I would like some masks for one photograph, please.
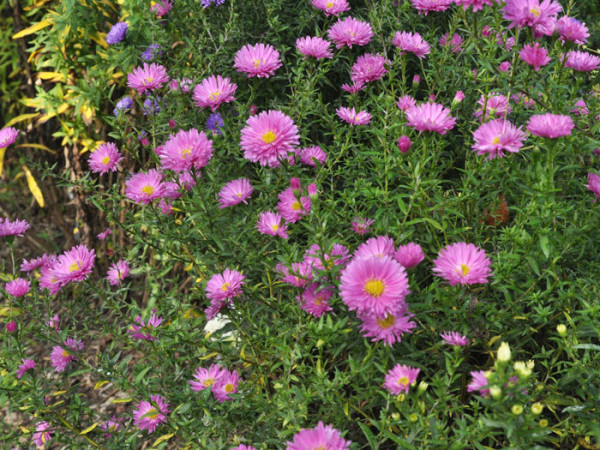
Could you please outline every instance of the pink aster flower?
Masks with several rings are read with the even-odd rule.
[[[49,265],[54,255],[43,254],[42,256],[28,260],[24,259],[23,260],[20,267],[20,270],[26,272],[30,272],[45,265]]]
[[[425,256],[420,245],[415,243],[411,243],[404,245],[399,246],[394,255],[394,259],[400,263],[405,269],[409,269],[417,266],[420,262],[424,260]]]
[[[160,18],[167,14],[171,9],[173,5],[170,0],[152,0],[151,2],[150,11],[155,13],[158,18]]]
[[[362,322],[361,331],[365,338],[371,338],[372,342],[384,341],[384,344],[391,347],[397,342],[401,342],[402,335],[406,333],[412,333],[412,330],[416,327],[416,323],[410,320],[414,315],[409,313],[407,305],[402,305],[396,312],[389,313],[382,318],[378,318],[367,315],[357,315]]]
[[[468,345],[469,341],[466,337],[455,331],[444,332],[440,334],[445,344],[453,346],[464,346]]]
[[[310,197],[306,196],[297,195],[296,191],[291,187],[281,192],[278,196],[279,200],[277,205],[277,209],[282,216],[287,222],[294,223],[301,219],[304,216],[309,214],[311,209],[312,203]]]
[[[405,135],[402,135],[397,141],[397,146],[400,152],[403,153],[407,153],[410,149],[412,143],[409,137]]]
[[[319,283],[310,283],[297,298],[298,302],[301,303],[301,308],[313,316],[318,318],[326,312],[333,311],[328,302],[328,300],[334,295],[334,288],[331,286],[322,287]]]
[[[520,52],[520,56],[523,61],[532,66],[533,66],[536,71],[540,71],[540,67],[547,65],[552,59],[548,55],[548,51],[544,48],[539,46],[538,41],[532,45],[525,45]]]
[[[17,278],[5,284],[5,289],[7,293],[15,297],[23,297],[29,292],[30,288],[30,281],[21,278]]]
[[[371,115],[366,111],[362,111],[356,112],[355,108],[339,107],[336,111],[338,117],[346,122],[352,126],[361,125],[365,125],[371,122]]]
[[[397,364],[394,368],[387,372],[383,386],[391,393],[398,396],[401,392],[408,393],[410,387],[416,380],[420,372],[420,368],[415,368],[405,365]]]
[[[153,63],[150,65],[144,62],[143,67],[136,67],[133,72],[128,74],[128,87],[135,89],[140,95],[148,91],[153,91],[160,88],[169,81],[165,68],[159,64]]]
[[[409,293],[408,279],[404,268],[398,263],[388,256],[381,257],[361,258],[354,258],[343,271],[341,278],[340,293],[342,300],[347,306],[349,310],[356,310],[358,314],[372,316],[378,318],[385,318],[388,314],[393,313],[401,307],[405,298]]]
[[[406,110],[405,114],[408,121],[406,125],[414,128],[420,131],[430,131],[444,134],[453,128],[457,120],[450,115],[450,110],[440,104],[427,102],[416,105]]]
[[[212,300],[222,300],[231,299],[239,296],[242,292],[242,287],[244,284],[245,275],[237,271],[226,268],[223,273],[213,275],[207,283],[206,292],[207,297]]]
[[[309,57],[313,57],[317,59],[332,58],[333,54],[329,48],[330,46],[330,42],[320,37],[305,36],[296,40],[296,50],[303,55],[306,60]]]
[[[123,158],[115,144],[111,143],[105,143],[100,145],[97,149],[90,154],[88,162],[92,172],[102,174],[107,173],[110,171],[115,172],[117,169],[117,165]]]
[[[502,72],[507,72],[509,71],[511,67],[511,63],[508,61],[503,61],[503,62],[499,64],[498,69],[499,70]]]
[[[110,285],[120,285],[124,279],[128,277],[130,272],[130,266],[128,262],[124,260],[120,260],[116,263],[113,263],[110,267],[107,273],[106,279],[108,280]]]
[[[377,257],[381,258],[385,256],[393,257],[395,252],[394,243],[393,239],[387,236],[376,236],[378,237],[371,238],[359,246],[353,256],[354,259]]]
[[[306,165],[316,167],[318,162],[320,166],[326,162],[327,158],[327,154],[318,146],[313,146],[300,149],[300,162]]]
[[[247,178],[243,178],[229,181],[221,190],[218,195],[219,195],[220,209],[236,205],[242,202],[247,204],[246,199],[250,197],[254,189]]]
[[[510,113],[512,109],[507,96],[494,92],[487,95],[482,95],[478,101],[479,108],[475,111],[474,116],[485,121],[492,118],[504,117]],[[485,115],[483,112],[485,109]]]
[[[45,265],[41,266],[40,273],[39,284],[40,290],[47,289],[51,295],[56,295],[65,284],[64,282],[59,281],[58,277],[55,272],[54,268],[57,263],[58,258],[55,256],[50,264]]]
[[[217,364],[213,364],[207,369],[202,367],[198,368],[193,376],[196,381],[192,380],[189,381],[192,391],[199,392],[211,388],[227,371],[223,369]]]
[[[356,234],[363,235],[368,234],[370,226],[375,222],[371,219],[366,219],[359,217],[355,217],[351,223],[352,229]]]
[[[325,12],[327,16],[333,15],[337,16],[341,13],[350,10],[347,0],[312,0],[312,6],[316,8]]]
[[[508,28],[530,26],[534,31],[534,37],[537,38],[543,35],[552,36],[557,20],[557,14],[562,11],[561,5],[554,0],[515,0],[506,0],[503,12],[503,18],[512,22]]]
[[[594,204],[600,197],[600,175],[596,174],[597,173],[589,172],[587,178],[588,184],[585,186],[597,196],[594,200]]]
[[[430,46],[422,37],[419,33],[403,32],[397,31],[393,37],[392,44],[401,50],[400,54],[404,54],[406,52],[412,53],[416,56],[421,59],[425,58],[426,55],[430,53]]]
[[[231,400],[230,394],[234,394],[238,392],[239,376],[237,370],[230,372],[224,369],[221,377],[213,384],[211,390],[215,398],[221,403],[226,401]]]
[[[333,244],[331,251],[328,253],[323,252],[318,244],[313,244],[305,253],[304,261],[313,267],[320,270],[325,270],[330,269],[336,266],[345,266],[350,258],[348,249],[344,246],[340,244]]]
[[[434,274],[443,278],[452,286],[457,284],[466,285],[487,283],[491,272],[490,267],[491,263],[484,250],[470,243],[458,242],[447,246],[439,252],[438,257],[434,262]]]
[[[259,43],[253,46],[248,44],[238,51],[235,56],[234,67],[239,72],[246,73],[249,77],[269,78],[282,64],[280,60],[280,56],[278,51],[274,49],[271,45]]]
[[[141,172],[133,175],[128,179],[126,181],[126,189],[125,196],[136,203],[147,205],[156,199],[162,197],[165,191],[165,186],[163,182],[162,174],[157,169],[150,169],[147,173]]]
[[[336,48],[340,49],[346,45],[350,48],[354,45],[363,46],[369,43],[374,34],[370,25],[368,22],[361,21],[352,17],[348,17],[343,20],[340,19],[327,31],[329,39],[336,43]]]
[[[90,250],[84,245],[78,245],[58,257],[56,264],[52,268],[52,273],[60,283],[67,283],[75,281],[79,282],[85,280],[92,271],[93,265],[95,258],[95,250]]]
[[[0,218],[0,237],[7,236],[14,236],[23,237],[25,232],[30,228],[30,224],[25,220],[21,220],[17,219],[13,222],[9,222],[8,218]]]
[[[531,134],[542,137],[552,138],[556,138],[564,136],[571,135],[571,131],[574,127],[573,119],[570,116],[547,113],[545,114],[531,116],[526,128]]]
[[[283,282],[295,287],[304,287],[313,280],[312,265],[305,262],[292,263],[291,271],[287,266],[280,263],[276,266],[276,270],[280,273]]]
[[[587,105],[583,99],[578,99],[575,104],[573,109],[568,112],[570,112],[575,114],[576,115],[585,115],[589,114],[589,110],[587,106]]]
[[[6,331],[10,333],[13,333],[17,330],[18,326],[16,322],[14,321],[10,321],[5,324]]]
[[[600,58],[587,52],[581,51],[571,51],[567,53],[566,58],[565,67],[570,68],[576,71],[583,72],[589,72],[596,69],[600,66]]]
[[[96,235],[97,239],[102,240],[106,240],[109,235],[113,233],[112,232],[110,228],[106,228],[104,231]]]
[[[483,9],[484,6],[492,6],[494,1],[499,1],[497,0],[455,0],[455,2],[458,6],[462,5],[465,11],[470,5],[473,9],[473,13]]]
[[[139,314],[134,319],[135,324],[133,324],[128,328],[128,332],[133,339],[153,341],[159,339],[156,337],[152,334],[156,334],[156,330],[161,324],[163,319],[159,317],[154,313],[146,323]]]
[[[487,155],[489,159],[500,158],[504,156],[504,151],[515,153],[519,151],[523,145],[523,141],[526,139],[526,135],[522,128],[518,127],[507,121],[501,119],[497,119],[489,122],[484,123],[473,133],[474,143],[472,147],[473,151],[476,151],[478,155]]]
[[[455,33],[450,39],[447,32],[443,37],[439,39],[439,42],[442,47],[446,47],[447,46],[451,47],[451,52],[458,53],[462,50],[461,45],[462,47],[463,40],[461,36]]]
[[[358,57],[352,68],[351,79],[355,84],[359,84],[379,80],[384,74],[388,72],[385,68],[386,61],[384,56],[371,54],[366,54]]]
[[[355,83],[351,84],[345,83],[346,84],[342,84],[341,89],[351,94],[355,94],[359,92],[364,88],[365,84],[363,83]]]
[[[412,96],[408,95],[404,95],[404,96],[398,98],[396,105],[399,109],[405,112],[412,107],[416,105],[416,101]]]
[[[590,35],[586,25],[573,17],[563,16],[558,21],[556,25],[556,29],[562,41],[570,41],[580,45],[586,44],[587,39]]]
[[[193,128],[188,131],[181,130],[175,135],[170,135],[163,147],[160,154],[161,166],[165,169],[169,169],[178,172],[194,169],[198,170],[206,166],[212,157],[213,148],[212,146],[213,142],[207,138],[206,134],[202,131]]]
[[[35,360],[22,358],[22,363],[19,367],[17,371],[17,378],[19,379],[24,375],[26,371],[34,369],[36,366]]]
[[[241,138],[240,145],[244,151],[244,157],[250,161],[257,162],[264,166],[274,167],[278,167],[280,164],[279,160],[287,157],[288,152],[293,152],[296,145],[299,145],[299,136],[298,129],[291,118],[280,111],[264,111],[257,115],[247,119],[246,126],[241,131]]]
[[[53,329],[57,332],[59,331],[60,319],[59,315],[55,313],[55,315],[48,319],[45,323],[46,327],[50,328],[48,329]]]
[[[151,401],[149,402],[144,400],[139,403],[137,407],[133,412],[134,424],[140,430],[147,430],[150,435],[159,425],[167,421],[166,415],[170,412],[169,405],[161,395],[151,395]]]
[[[118,432],[122,426],[120,422],[123,422],[123,418],[120,418],[114,415],[112,417],[100,425],[100,429],[106,432],[104,435],[105,438],[111,438],[113,433]]]
[[[411,0],[413,7],[418,10],[420,14],[426,15],[432,11],[445,11],[451,7],[455,0]]]
[[[341,433],[330,425],[325,426],[320,420],[315,428],[309,429],[302,429],[293,436],[293,441],[286,442],[286,450],[315,450],[319,449],[328,450],[349,450],[351,442],[343,439]]]
[[[256,450],[256,448],[250,445],[241,444],[237,446],[229,449],[230,450]]]
[[[282,223],[283,217],[278,213],[274,213],[270,211],[267,211],[260,214],[256,227],[261,234],[267,234],[273,236],[278,236],[286,240],[289,237],[287,233],[287,225]]]
[[[64,346],[54,346],[50,355],[51,365],[57,373],[64,371],[71,361],[78,359],[72,352],[83,350],[83,342],[80,340],[76,340],[72,338],[67,338],[64,343]]]
[[[0,149],[5,148],[14,143],[19,135],[19,130],[13,127],[7,127],[0,129]]]
[[[472,381],[468,384],[467,389],[468,392],[479,391],[482,396],[489,396],[489,389],[484,388],[489,384],[484,371],[473,371],[469,373],[472,377]]]
[[[44,447],[52,438],[54,431],[50,430],[50,423],[43,421],[41,421],[36,423],[36,431],[33,435],[33,442],[36,447]]]
[[[196,106],[202,109],[208,107],[210,107],[213,113],[222,103],[228,103],[236,100],[233,96],[237,88],[236,84],[231,83],[231,79],[213,75],[203,80],[199,84],[194,87],[193,98]]]

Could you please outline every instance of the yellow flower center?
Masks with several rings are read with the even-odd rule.
[[[253,59],[253,64],[255,68],[259,68],[260,64],[260,60],[259,59],[255,59],[254,61]]]
[[[45,432],[42,432],[41,437],[41,439],[43,444],[47,443],[49,438],[49,434]]]
[[[267,131],[269,132],[264,133],[262,137],[263,142],[266,144],[270,144],[275,141],[277,137],[275,133],[271,131]]]
[[[404,386],[408,385],[409,381],[408,377],[404,376],[400,378],[399,377],[397,384],[400,385]]]
[[[228,291],[226,290],[230,287],[230,283],[227,283],[227,282],[223,284],[221,288],[223,292],[224,291]]]
[[[216,101],[221,94],[221,91],[218,90],[213,92],[209,95],[209,99],[213,101]]]
[[[495,137],[492,141],[493,144],[495,145],[499,145],[500,143],[500,139],[499,137]]]
[[[102,164],[107,165],[110,163],[110,157],[108,156],[106,156],[101,160]]]
[[[292,205],[292,209],[296,211],[301,209],[301,204],[297,201],[295,201]]]
[[[275,224],[271,226],[272,230],[276,232],[279,228],[279,225]]]
[[[326,8],[330,8],[333,7],[334,3],[335,2],[327,2],[326,4]]]
[[[456,268],[456,271],[462,276],[467,276],[470,271],[470,268],[466,265],[461,263],[460,268]]]
[[[230,393],[234,391],[235,389],[234,385],[230,383],[228,384],[226,384],[224,390],[228,393]]]
[[[377,324],[383,329],[387,329],[391,327],[395,324],[396,320],[395,316],[389,314],[383,319],[378,319]]]
[[[153,78],[149,77],[143,80],[143,84],[149,84],[153,82]]]
[[[144,186],[142,189],[142,193],[146,194],[147,196],[151,196],[154,192],[154,188],[151,186]]]
[[[69,266],[69,272],[74,272],[78,270],[80,270],[80,266],[78,261],[75,262]]]
[[[187,156],[191,155],[192,148],[187,148],[183,150],[181,154],[182,158],[185,160]]]
[[[60,356],[67,357],[71,356],[68,352],[67,350],[63,350],[62,355]]]
[[[145,415],[145,417],[151,420],[155,420],[156,419],[158,415],[158,410],[157,412],[156,408],[151,408]]]
[[[236,194],[238,198],[241,198],[242,194],[243,193],[238,193]]]
[[[535,8],[531,8],[530,11],[530,12],[535,18],[539,18],[539,17],[541,13],[540,9]]]
[[[323,300],[322,296],[317,296],[319,297],[316,297],[314,301],[315,305],[320,306],[322,301],[323,301]]]
[[[205,387],[209,387],[214,384],[214,378],[209,378],[211,377],[204,379],[203,383]]]
[[[380,280],[369,280],[365,285],[364,289],[367,294],[373,297],[378,297],[383,294],[384,290],[384,285],[382,281]]]

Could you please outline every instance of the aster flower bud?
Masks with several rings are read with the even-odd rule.
[[[502,391],[500,387],[496,385],[492,385],[494,386],[489,387],[489,390],[491,397],[497,400],[502,397]]]
[[[542,413],[544,406],[539,402],[537,402],[533,404],[531,408],[533,414],[538,415]]]
[[[497,358],[498,362],[505,363],[511,360],[511,351],[509,346],[507,342],[502,342],[498,350],[497,354]]]
[[[517,415],[518,415],[522,414],[523,410],[523,406],[518,404],[516,404],[512,406],[511,410],[512,414]]]
[[[520,378],[525,379],[529,377],[531,375],[532,371],[526,364],[526,363],[522,361],[518,361],[514,363],[514,368]]]
[[[556,329],[559,335],[563,337],[566,335],[567,331],[567,329],[565,325],[564,324],[561,324],[557,325]]]

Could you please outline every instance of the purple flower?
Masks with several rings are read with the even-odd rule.
[[[112,26],[110,31],[107,34],[105,39],[107,44],[112,45],[122,41],[125,37],[129,25],[125,22],[119,22]]]
[[[0,149],[7,147],[15,142],[19,134],[19,130],[13,127],[7,127],[0,129]]]
[[[131,97],[127,96],[126,96],[122,98],[116,103],[114,110],[113,108],[113,114],[116,118],[121,112],[131,109],[133,105],[133,101]]]
[[[442,332],[440,335],[444,341],[444,343],[449,345],[456,346],[465,346],[470,342],[466,337],[461,335],[455,331]]]
[[[30,224],[27,221],[18,219],[11,223],[7,218],[0,218],[0,237],[7,236],[16,236],[23,237],[24,233],[30,228]]]
[[[153,43],[148,46],[145,51],[141,53],[141,58],[146,61],[150,61],[156,58],[162,54],[161,50],[160,52],[161,47],[159,44]]]
[[[160,99],[147,98],[144,102],[142,108],[144,116],[145,115],[154,115],[159,112],[161,111],[161,109],[159,103]]]
[[[223,135],[221,130],[224,126],[224,122],[222,117],[220,113],[214,113],[209,115],[206,121],[206,129],[213,131],[214,134]]]

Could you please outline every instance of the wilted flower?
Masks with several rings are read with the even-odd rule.
[[[150,11],[155,13],[158,18],[160,18],[168,13],[172,7],[171,0],[151,0]]]

